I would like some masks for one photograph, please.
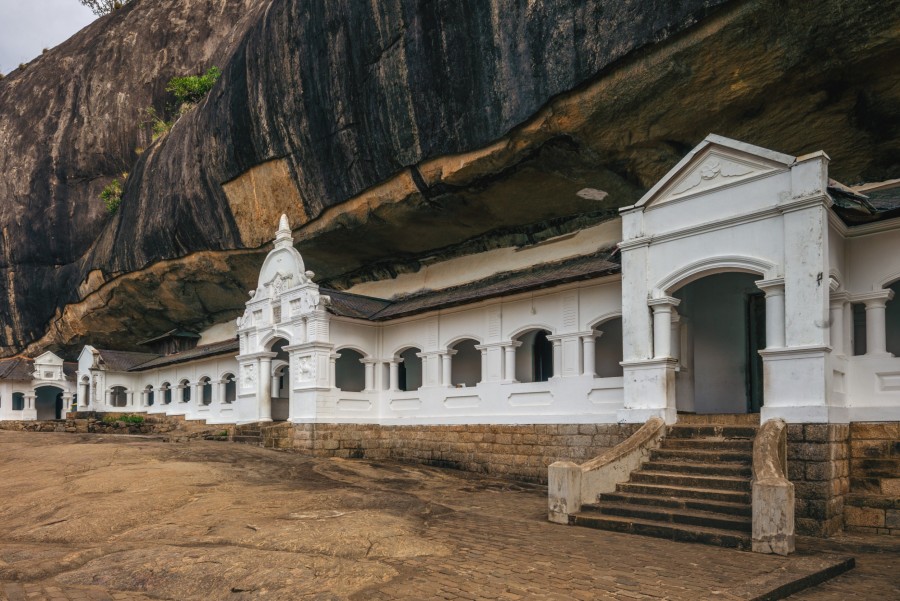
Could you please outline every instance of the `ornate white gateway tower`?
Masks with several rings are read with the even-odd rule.
[[[238,396],[242,400],[240,421],[271,421],[273,417],[297,422],[314,421],[317,392],[330,389],[330,364],[333,346],[329,341],[329,318],[324,308],[327,297],[320,296],[318,286],[312,282],[313,273],[306,270],[300,253],[295,249],[287,217],[282,215],[272,251],[268,255],[261,268],[257,287],[246,304],[244,315],[236,320],[240,349],[237,359],[240,366]]]

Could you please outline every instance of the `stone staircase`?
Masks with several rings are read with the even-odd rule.
[[[728,417],[728,423],[709,423],[708,416],[687,416],[669,429],[660,447],[651,451],[650,459],[630,475],[629,481],[617,484],[615,492],[601,494],[596,503],[583,505],[581,511],[570,516],[570,523],[599,529],[639,534],[687,542],[697,542],[749,550],[751,546],[751,478],[753,442],[759,427],[757,415]]]
[[[233,442],[282,450],[291,449],[293,444],[293,424],[286,422],[266,422],[262,423],[254,423],[235,426],[233,437]]]
[[[249,423],[251,424],[235,425],[232,441],[236,443],[247,444],[255,446],[262,446],[262,442],[261,423]]]

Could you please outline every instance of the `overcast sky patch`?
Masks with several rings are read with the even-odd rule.
[[[95,19],[95,15],[77,0],[0,0],[0,73],[7,74],[17,68],[20,63],[26,63],[40,54],[44,48],[51,48],[63,42]]]

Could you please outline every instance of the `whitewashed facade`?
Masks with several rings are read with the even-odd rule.
[[[500,249],[431,265],[391,280],[365,283],[342,293],[320,290],[295,247],[286,217],[281,220],[273,248],[261,268],[258,284],[234,330],[240,350],[157,367],[114,370],[97,358],[104,352],[87,346],[79,357],[78,382],[81,409],[168,413],[220,424],[268,421],[403,424],[498,424],[642,422],[654,415],[674,423],[679,412],[720,413],[761,412],[763,420],[777,417],[796,423],[900,420],[900,332],[900,303],[892,305],[900,276],[900,218],[848,226],[834,210],[827,155],[821,152],[795,157],[710,135],[619,219],[526,249]],[[622,271],[433,307],[388,319],[341,310],[353,298],[376,302],[445,290],[538,264],[561,264],[618,245]]]
[[[73,407],[74,382],[66,372],[66,366],[62,358],[49,351],[37,357],[32,361],[17,358],[3,361],[7,369],[0,363],[0,420],[46,420],[59,419]]]

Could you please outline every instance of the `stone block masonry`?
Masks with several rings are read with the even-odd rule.
[[[457,469],[539,483],[547,483],[548,466],[555,461],[567,459],[582,462],[598,455],[628,438],[641,425],[637,424],[489,425],[387,426],[364,424],[294,424],[289,447],[293,450],[322,457],[337,457],[400,461]],[[282,440],[264,446],[285,448],[287,441]]]
[[[788,477],[795,487],[795,521],[797,534],[826,537],[842,532],[843,526],[844,500],[850,489],[850,465],[849,424],[789,424],[788,429]]]
[[[900,535],[900,422],[866,423],[851,423],[850,430],[850,491],[844,507],[844,523],[847,531]]]

